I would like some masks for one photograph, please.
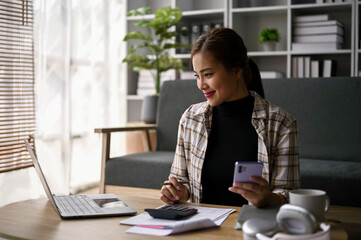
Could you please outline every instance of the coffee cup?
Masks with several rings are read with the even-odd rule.
[[[306,209],[313,214],[316,219],[319,223],[324,221],[325,217],[325,213],[327,212],[329,208],[330,202],[329,198],[325,191],[313,189],[298,189],[296,190],[291,190],[289,193],[290,204],[297,205],[302,207]]]

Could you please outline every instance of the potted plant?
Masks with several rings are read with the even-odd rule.
[[[155,13],[154,18],[150,19],[143,19],[134,23],[136,27],[144,28],[144,31],[136,31],[130,32],[124,37],[124,41],[132,41],[132,43],[129,47],[129,54],[122,61],[129,63],[129,67],[138,72],[142,70],[147,70],[151,71],[155,84],[155,88],[156,96],[146,96],[143,102],[141,117],[143,121],[150,123],[151,122],[155,122],[156,110],[156,106],[147,106],[149,101],[153,102],[153,104],[157,104],[158,96],[161,85],[161,74],[171,69],[181,70],[183,65],[182,60],[170,56],[169,50],[184,47],[184,44],[176,43],[176,35],[177,37],[176,27],[179,23],[182,17],[182,12],[178,7],[174,8],[170,7],[164,7],[158,9]],[[127,16],[143,16],[151,12],[151,7],[142,7],[128,12]],[[149,113],[153,115],[149,117],[147,113],[149,109],[155,109]],[[138,53],[138,50],[145,50],[147,54]]]
[[[265,51],[274,51],[276,47],[276,43],[279,42],[280,36],[278,30],[275,28],[264,28],[259,34],[259,40],[261,44],[262,42]]]

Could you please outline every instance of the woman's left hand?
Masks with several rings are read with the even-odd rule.
[[[233,186],[229,188],[229,191],[236,193],[241,195],[253,205],[254,205],[258,207],[269,205],[273,205],[269,203],[271,203],[273,199],[273,194],[269,189],[268,185],[268,181],[266,179],[259,177],[252,177],[249,179],[257,184],[250,183],[240,182],[233,183]]]

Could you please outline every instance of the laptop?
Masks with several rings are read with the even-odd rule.
[[[114,194],[101,194],[79,195],[53,195],[46,179],[39,162],[35,153],[30,145],[27,140],[24,140],[28,151],[34,164],[34,166],[43,186],[46,194],[53,207],[60,217],[65,219],[80,218],[101,217],[118,216],[131,215],[135,215],[137,212],[132,208],[125,203]]]

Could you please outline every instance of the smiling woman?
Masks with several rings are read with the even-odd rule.
[[[211,106],[217,106],[224,102],[232,101],[243,98],[248,96],[248,90],[246,86],[244,81],[237,81],[243,73],[243,69],[235,69],[232,71],[227,71],[221,62],[216,59],[213,54],[207,53],[197,53],[192,56],[194,72],[196,73],[197,81],[198,88],[203,92],[208,101]]]
[[[299,166],[297,136],[297,126],[295,118],[282,109],[265,100],[262,84],[257,65],[247,55],[247,50],[242,39],[234,30],[227,28],[215,28],[200,36],[192,48],[191,57],[198,86],[208,101],[192,105],[185,111],[180,121],[176,153],[167,182],[173,183],[162,187],[161,192],[161,200],[167,203],[190,200],[194,202],[239,206],[247,203],[251,203],[256,206],[267,206],[282,205],[288,201],[288,191],[299,187]],[[258,162],[263,164],[262,177],[253,176],[246,182],[233,182],[234,163],[238,162]],[[179,184],[180,180],[189,184]]]

